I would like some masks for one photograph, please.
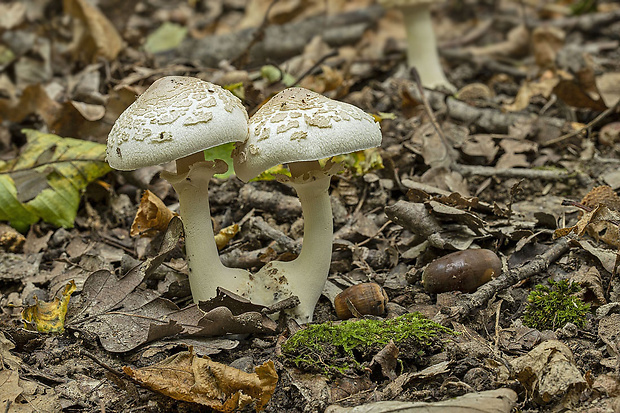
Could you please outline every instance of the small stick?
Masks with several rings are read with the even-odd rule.
[[[527,263],[517,268],[509,270],[493,280],[478,288],[476,292],[469,294],[463,294],[458,298],[457,305],[450,307],[448,313],[443,317],[461,319],[471,314],[474,310],[483,306],[494,296],[499,292],[515,284],[520,281],[546,270],[550,264],[560,258],[563,254],[569,250],[570,237],[562,237],[544,253],[536,257]]]
[[[563,135],[557,138],[548,141],[541,144],[544,147],[552,145],[573,137],[578,135],[587,130],[590,129],[598,124],[608,116],[612,113],[616,111],[620,106],[620,99],[612,106],[601,113],[594,119],[586,125],[579,129]]]

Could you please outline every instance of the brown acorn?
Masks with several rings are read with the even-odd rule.
[[[471,249],[452,253],[437,259],[429,264],[423,272],[422,278],[422,282],[426,291],[432,293],[439,293],[453,291],[461,291],[467,293],[473,293],[478,287],[500,275],[502,267],[501,259],[492,251],[485,249]]]
[[[387,295],[381,286],[372,282],[350,286],[337,295],[334,300],[334,305],[338,318],[343,320],[354,317],[358,318],[364,315],[375,315],[379,316],[385,314],[386,310],[386,306],[388,299]]]

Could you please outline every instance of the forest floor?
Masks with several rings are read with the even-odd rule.
[[[215,0],[98,0],[96,6],[84,0],[20,0],[0,3],[0,220],[0,284],[0,409],[9,412],[247,411],[288,412],[414,411],[431,407],[444,411],[563,411],[612,412],[620,410],[620,281],[618,274],[620,207],[620,4],[613,1],[450,1],[433,6],[433,21],[445,74],[456,91],[424,89],[406,65],[406,36],[401,12],[382,8],[375,1]],[[158,173],[175,168],[168,164],[124,172],[112,170],[103,162],[107,136],[118,116],[157,79],[168,75],[191,76],[224,86],[241,99],[250,116],[272,95],[295,84],[361,108],[381,123],[382,145],[347,158],[349,166],[331,179],[330,195],[334,218],[334,244],[328,281],[311,323],[345,332],[344,342],[330,341],[328,330],[316,330],[292,351],[290,337],[307,327],[284,317],[272,322],[265,309],[224,294],[213,303],[192,305],[182,227],[170,214],[179,212],[178,194]],[[215,230],[238,228],[233,238],[224,238],[220,256],[225,265],[255,272],[271,260],[290,260],[298,254],[303,235],[301,206],[293,188],[274,179],[245,183],[233,176],[212,178],[208,197]],[[388,295],[370,296],[373,308],[385,304],[385,314],[340,323],[333,306],[335,296],[349,286],[373,282]],[[430,280],[422,284],[423,269],[439,258],[463,249],[470,255],[450,259],[449,264],[466,266],[467,283],[477,284],[469,291],[429,291]],[[76,194],[51,206],[44,200],[64,192],[53,184],[71,167],[92,157]],[[476,290],[490,264],[478,249],[492,250],[501,260],[501,271]],[[88,142],[88,154],[71,140],[72,160],[58,153],[63,144],[55,136]],[[379,330],[397,317],[408,322],[394,327],[401,336]]]

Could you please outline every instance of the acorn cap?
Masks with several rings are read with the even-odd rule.
[[[297,87],[283,90],[267,102],[250,118],[248,138],[245,142],[238,144],[233,154],[235,172],[240,179],[247,182],[269,168],[281,164],[304,161],[312,161],[379,146],[382,139],[380,127],[373,117],[355,106],[330,99],[309,90]]]
[[[118,170],[132,170],[137,168],[169,162],[219,145],[244,139],[247,135],[248,115],[240,100],[227,90],[217,85],[193,77],[169,76],[156,81],[131,105],[120,115],[109,133],[107,144],[107,160],[111,167]]]

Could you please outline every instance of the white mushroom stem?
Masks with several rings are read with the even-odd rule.
[[[332,253],[333,221],[331,204],[329,196],[330,175],[322,172],[318,162],[299,162],[288,165],[293,177],[289,183],[295,188],[301,203],[304,222],[304,234],[301,252],[297,258],[290,262],[272,261],[261,269],[257,275],[259,279],[265,274],[269,274],[274,279],[280,279],[287,283],[290,291],[300,299],[300,304],[290,311],[296,320],[303,323],[312,321],[314,309],[322,292],[328,276]],[[313,170],[309,175],[303,176],[305,172]]]
[[[213,162],[205,161],[201,151],[202,160],[196,163],[182,162],[177,173],[162,172],[161,176],[172,184],[179,197],[180,211],[185,233],[186,254],[189,268],[189,282],[194,302],[207,300],[216,296],[216,288],[219,286],[236,292],[249,278],[248,272],[241,269],[226,267],[221,263],[214,237],[208,198],[208,189],[209,183],[214,174],[223,173],[227,170],[227,165],[219,159]]]
[[[436,42],[435,34],[433,29],[430,8],[430,3],[402,7],[407,34],[407,42],[408,48],[407,53],[408,65],[417,69],[423,86],[432,89],[436,88],[441,86],[451,91],[456,91],[455,87],[448,81],[444,74],[439,58]]]

